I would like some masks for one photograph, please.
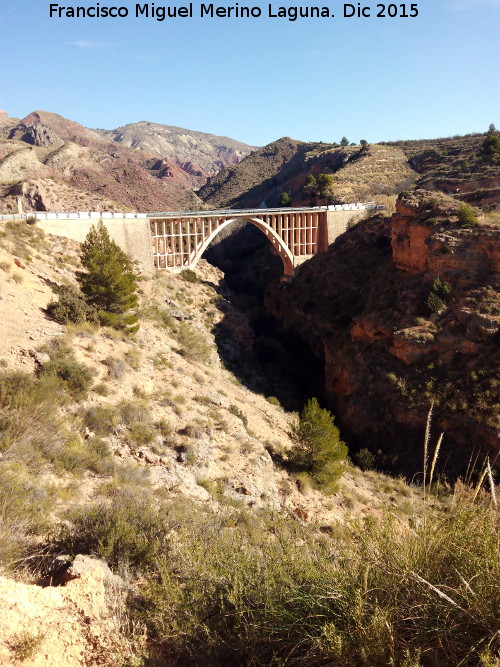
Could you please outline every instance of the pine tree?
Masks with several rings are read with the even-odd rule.
[[[339,431],[334,422],[334,417],[328,410],[321,408],[316,398],[311,398],[304,407],[299,420],[292,430],[292,436],[296,442],[296,445],[289,455],[290,464],[295,468],[309,473],[317,486],[327,492],[334,490],[335,484],[341,476],[345,466],[344,462],[347,456],[347,446],[341,441]]]
[[[332,174],[320,173],[317,179],[317,184],[320,195],[324,197],[331,193],[331,188],[333,184],[334,178]]]
[[[126,329],[128,333],[135,333],[139,327],[136,314],[130,311],[137,306],[136,278],[129,258],[110,237],[108,232],[101,219],[97,226],[92,226],[81,248],[81,262],[85,270],[77,272],[77,279],[88,303],[97,309],[101,323],[122,329]]]

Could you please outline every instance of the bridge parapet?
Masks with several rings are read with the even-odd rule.
[[[144,219],[148,217],[148,213],[138,213],[134,212],[130,213],[116,212],[90,212],[86,211],[82,212],[41,212],[37,211],[33,212],[20,214],[0,214],[0,220],[4,221],[13,220],[59,220],[98,220],[102,218],[113,219]]]

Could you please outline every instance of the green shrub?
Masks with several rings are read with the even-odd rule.
[[[62,357],[67,357],[71,358],[74,352],[71,335],[63,335],[52,338],[44,345],[39,350],[49,355],[51,360],[56,360]]]
[[[170,437],[173,434],[174,430],[173,426],[165,419],[163,418],[156,423],[156,428],[163,437],[166,438]]]
[[[481,664],[480,654],[496,656],[500,648],[498,634],[499,568],[498,519],[490,509],[456,507],[455,515],[433,519],[433,528],[423,525],[414,532],[403,530],[395,517],[361,527],[349,526],[339,531],[333,543],[283,520],[255,519],[242,512],[233,514],[233,528],[223,518],[205,513],[194,516],[184,513],[168,552],[155,562],[154,575],[142,579],[139,613],[164,649],[163,659],[178,664],[306,665],[310,666],[419,665],[421,654],[426,655],[430,664]]]
[[[140,318],[158,322],[163,327],[167,329],[174,330],[177,328],[177,321],[170,315],[169,310],[159,307],[155,302],[148,302],[143,305],[138,312]]]
[[[445,308],[445,304],[441,298],[433,291],[431,291],[424,301],[424,307],[429,314],[436,314],[440,312]]]
[[[439,277],[433,281],[432,287],[432,291],[442,298],[445,298],[451,294],[452,288],[450,284],[446,281],[441,281]]]
[[[99,383],[93,387],[93,391],[99,395],[102,396],[108,396],[110,392],[110,390],[108,386],[104,383]]]
[[[139,370],[140,366],[141,358],[141,350],[137,347],[130,347],[125,354],[125,359],[128,364],[131,368],[135,370]]]
[[[281,192],[279,196],[278,202],[280,207],[290,207],[292,204],[292,199],[289,193],[285,192]]]
[[[79,509],[70,516],[71,525],[62,527],[55,539],[56,548],[74,555],[79,553],[92,554],[102,557],[113,567],[126,566],[143,571],[152,566],[159,557],[168,553],[167,528],[161,514],[149,496],[136,496],[126,493],[119,493],[111,502],[99,503]]]
[[[54,376],[60,379],[71,395],[77,399],[81,399],[85,397],[92,384],[94,373],[92,369],[85,365],[73,359],[65,358],[57,360],[51,361],[44,364],[40,373],[40,377]]]
[[[84,414],[83,419],[84,424],[91,432],[100,437],[108,436],[116,425],[118,420],[116,412],[116,409],[109,406],[94,406],[87,409]]]
[[[158,653],[154,664],[191,665],[295,665],[345,667],[368,665],[421,665],[422,655],[428,665],[494,665],[499,653],[498,612],[500,601],[500,546],[498,540],[499,518],[497,510],[455,493],[452,512],[429,508],[424,521],[414,522],[411,528],[391,513],[377,521],[337,524],[332,537],[303,522],[232,508],[230,512],[212,511],[184,500],[157,507],[150,497],[117,491],[109,501],[78,509],[61,529],[53,546],[59,553],[93,553],[107,560],[114,569],[130,569],[138,575],[130,601],[135,619],[145,622]]]
[[[46,529],[49,523],[48,516],[54,506],[54,496],[50,491],[35,482],[33,474],[26,471],[21,466],[3,463],[0,469],[0,565],[12,570],[27,547],[29,535],[38,534]]]
[[[318,189],[321,196],[326,196],[330,191],[334,179],[332,174],[320,173],[318,176],[317,181]]]
[[[148,422],[135,422],[128,427],[127,435],[130,441],[137,446],[142,446],[147,445],[152,442],[155,437],[158,433],[152,424]]]
[[[469,228],[474,227],[478,224],[478,220],[475,210],[468,204],[464,203],[459,206],[458,216],[461,227]]]
[[[88,469],[99,474],[110,474],[113,470],[113,463],[110,450],[107,442],[99,438],[91,438],[83,441],[79,436],[72,435],[57,447],[53,448],[48,454],[52,463],[75,475],[80,475]]]
[[[33,633],[28,630],[25,630],[16,636],[13,646],[13,650],[17,660],[22,662],[34,658],[40,650],[41,646],[43,643],[45,636],[43,633]]]
[[[59,408],[68,399],[62,382],[53,376],[43,376],[38,380],[33,375],[20,372],[9,373],[5,372],[0,374],[0,451],[5,451],[13,446],[18,450],[31,450],[50,446],[53,441],[59,439],[62,424],[62,420],[59,414]]]
[[[198,283],[199,279],[197,275],[194,270],[188,269],[183,269],[180,274],[182,278],[188,282],[193,283]]]
[[[266,397],[266,401],[272,405],[279,407],[282,407],[280,402],[279,399],[274,396],[268,396],[270,397]]]
[[[237,406],[233,404],[227,408],[229,412],[239,418],[242,422],[245,428],[249,427],[248,426],[248,419],[247,417],[241,409]]]
[[[320,407],[317,399],[313,398],[305,404],[298,421],[293,427],[291,435],[296,443],[289,453],[289,462],[297,471],[304,471],[310,474],[316,486],[326,492],[333,491],[345,468],[345,460],[347,456],[347,447],[340,439],[340,433],[334,422],[334,417],[329,411]]]
[[[492,132],[490,132],[485,139],[482,145],[481,152],[486,160],[492,160],[495,158],[500,156],[500,137]]]
[[[127,368],[125,362],[112,356],[108,356],[103,362],[108,368],[108,372],[111,379],[118,381],[122,380],[126,372]]]
[[[83,296],[73,288],[65,285],[54,287],[55,292],[58,296],[58,300],[50,302],[47,307],[48,314],[57,322],[63,324],[73,323],[78,324],[87,322],[93,324],[99,324],[99,320],[97,310],[86,302]]]
[[[126,400],[119,403],[117,407],[120,420],[123,424],[129,426],[135,423],[153,423],[153,417],[151,412],[145,401],[139,400],[134,401],[132,400]]]
[[[361,469],[365,471],[368,470],[373,470],[375,467],[376,455],[366,448],[361,448],[354,456],[356,462]]]

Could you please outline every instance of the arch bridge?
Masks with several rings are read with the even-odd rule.
[[[284,274],[289,276],[293,275],[296,266],[316,254],[326,252],[330,243],[341,233],[345,231],[349,220],[362,216],[365,210],[381,208],[372,202],[321,207],[269,209],[227,210],[147,214],[150,222],[153,249],[153,259],[155,268],[177,271],[187,268],[194,268],[211,242],[225,227],[238,220],[246,221],[256,226],[267,238],[283,262]]]

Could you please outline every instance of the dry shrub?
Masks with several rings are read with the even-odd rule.
[[[206,334],[188,323],[181,323],[179,327],[178,340],[181,346],[180,354],[192,360],[204,363],[209,362],[212,350],[212,346]]]
[[[67,398],[62,381],[50,374],[41,376],[39,380],[30,374],[19,372],[0,374],[0,450],[5,451],[12,447],[25,448],[47,447],[60,437],[62,421],[58,410]]]

